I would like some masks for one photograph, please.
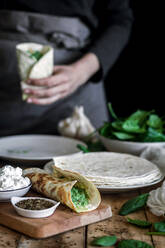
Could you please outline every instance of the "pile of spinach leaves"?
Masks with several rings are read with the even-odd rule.
[[[113,139],[129,141],[148,142],[160,142],[165,141],[165,122],[164,117],[161,117],[157,114],[156,114],[154,110],[148,111],[142,110],[138,110],[129,116],[125,118],[119,118],[115,113],[112,107],[111,103],[108,103],[108,108],[113,119],[113,121],[111,122],[105,122],[103,126],[100,127],[98,131],[100,135],[104,136],[105,137]]]

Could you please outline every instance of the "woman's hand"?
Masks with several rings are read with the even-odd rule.
[[[99,63],[98,59],[95,54],[89,53],[76,62],[70,65],[64,65],[54,66],[53,76],[52,74],[50,77],[39,79],[29,79],[27,82],[29,85],[38,86],[41,88],[33,89],[29,89],[29,88],[24,90],[24,93],[28,95],[27,102],[30,103],[38,104],[43,105],[50,104],[71,94],[78,88],[82,85],[87,82],[90,77],[96,73],[99,69]]]

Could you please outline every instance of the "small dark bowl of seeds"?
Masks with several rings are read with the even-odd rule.
[[[40,197],[12,197],[11,200],[11,202],[17,213],[22,216],[30,218],[42,218],[47,217],[53,214],[56,209],[60,203],[61,202],[57,202],[51,199]]]

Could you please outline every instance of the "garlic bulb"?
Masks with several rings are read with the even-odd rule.
[[[150,209],[150,210],[154,215],[158,216],[165,215],[165,180],[161,187],[157,188],[158,189],[152,190],[149,194],[149,196],[147,201],[147,205]]]
[[[83,139],[89,135],[91,133],[95,131],[95,129],[93,125],[92,125],[90,121],[84,113],[84,109],[83,106],[76,106],[73,111],[72,116],[60,121],[58,125],[58,131],[59,131],[61,135],[70,137],[75,138]]]

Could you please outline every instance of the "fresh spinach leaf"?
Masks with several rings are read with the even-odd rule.
[[[116,132],[112,131],[112,134],[120,140],[132,140],[136,137],[134,135],[122,132]]]
[[[32,53],[31,56],[31,57],[36,59],[38,61],[43,55],[40,51],[36,51]]]
[[[145,136],[143,141],[146,142],[154,142],[165,141],[165,135],[161,133],[155,129],[154,129],[150,127],[149,127],[147,132]]]
[[[135,219],[127,218],[127,221],[130,223],[135,225],[139,227],[146,228],[151,226],[152,224],[152,223],[147,221]]]
[[[165,220],[162,221],[154,223],[154,227],[155,231],[160,232],[165,232]]]
[[[101,143],[103,142],[97,141],[89,141],[85,143],[87,144],[87,147],[89,152],[93,152],[106,151],[106,150],[103,144]]]
[[[146,131],[146,127],[145,123],[146,119],[149,114],[149,112],[141,110],[137,110],[137,111],[127,118],[123,124],[123,126],[122,126],[125,131],[133,133],[144,133]]]
[[[138,126],[140,125],[135,124],[135,122],[134,122],[130,120],[130,121],[126,123],[126,121],[123,125],[123,128],[126,132],[138,134],[143,134],[145,133],[147,129],[146,130],[146,126],[145,124],[142,126]]]
[[[115,120],[118,120],[118,118],[114,111],[112,107],[112,104],[110,103],[108,103],[108,108],[111,115]]]
[[[123,123],[123,121],[117,120],[118,121],[113,121],[111,124],[114,129],[118,131],[124,131],[122,127]]]
[[[111,123],[106,123],[108,122],[104,123],[104,125],[98,129],[99,134],[106,137],[110,137],[111,136],[112,128]]]
[[[79,149],[85,153],[94,152],[104,151],[106,150],[102,143],[99,141],[90,141],[86,142],[86,144],[88,146],[81,145],[83,144],[78,144],[77,147]]]
[[[161,118],[157,115],[155,114],[151,114],[149,117],[149,118],[147,122],[148,126],[152,127],[152,128],[161,130],[163,126],[163,122]]]
[[[85,153],[86,153],[90,152],[86,146],[79,144],[77,144],[77,148],[84,152]]]
[[[98,246],[107,247],[112,246],[116,243],[117,239],[116,236],[101,236],[103,237],[95,238],[91,243],[91,245],[94,246]]]
[[[119,212],[119,215],[123,215],[124,216],[130,213],[135,212],[135,211],[140,209],[145,206],[146,203],[149,195],[149,193],[145,193],[145,194],[140,195],[130,200],[129,200],[125,203],[124,203]]]
[[[129,239],[127,240],[123,240],[119,242],[117,248],[152,248],[154,247],[145,242],[137,240]]]
[[[145,234],[150,235],[152,235],[165,236],[165,232],[148,232]]]

